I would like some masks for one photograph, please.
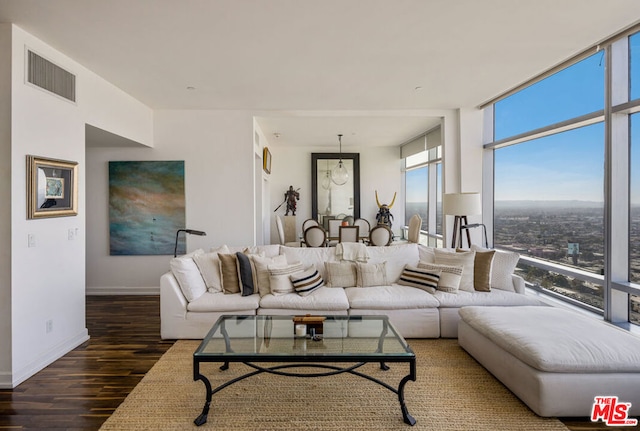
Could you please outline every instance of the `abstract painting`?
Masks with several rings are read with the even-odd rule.
[[[184,161],[110,161],[109,166],[109,214],[110,236],[110,255],[172,255],[174,251],[176,231],[185,228]],[[178,254],[185,254],[185,240],[182,234],[178,246]]]

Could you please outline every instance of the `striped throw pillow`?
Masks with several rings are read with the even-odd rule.
[[[324,281],[316,268],[312,266],[307,270],[290,275],[290,279],[296,292],[301,296],[308,296],[320,287],[324,285]]]
[[[440,277],[441,271],[428,270],[406,265],[397,283],[399,284],[421,289],[433,294],[436,292]]]

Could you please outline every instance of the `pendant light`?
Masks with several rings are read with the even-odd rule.
[[[343,135],[339,133],[338,138],[339,138],[340,152],[340,157],[339,162],[335,169],[332,170],[331,174],[331,178],[333,182],[337,185],[344,185],[348,180],[349,175],[347,170],[344,164],[342,159],[341,146],[341,139]]]

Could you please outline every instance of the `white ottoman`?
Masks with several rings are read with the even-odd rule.
[[[635,416],[640,415],[640,338],[607,323],[562,308],[533,306],[517,306],[513,307],[463,307],[459,313],[461,318],[458,331],[459,344],[464,349],[540,416],[591,416],[595,396],[617,396],[620,402],[627,402],[632,404],[629,414]]]

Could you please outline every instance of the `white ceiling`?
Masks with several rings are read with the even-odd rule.
[[[421,126],[413,112],[476,106],[639,20],[640,0],[625,0],[223,0],[0,0],[0,22],[12,22],[54,47],[154,109],[247,109],[263,111],[260,122],[266,134],[281,133],[281,142],[299,145],[298,139],[334,143],[337,132],[374,145],[396,145],[434,124],[427,113]],[[320,112],[309,116],[297,114],[305,111]],[[280,111],[295,112],[294,116],[281,115]]]

